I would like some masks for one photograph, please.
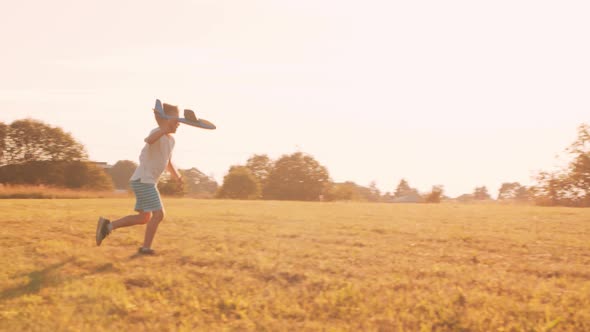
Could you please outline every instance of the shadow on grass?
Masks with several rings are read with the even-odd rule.
[[[73,277],[61,278],[57,275],[55,273],[66,265],[74,262],[75,258],[72,257],[59,263],[53,264],[40,270],[34,271],[27,274],[23,274],[15,276],[16,277],[28,276],[29,280],[29,284],[24,285],[0,291],[0,302],[30,294],[36,294],[43,288],[55,286],[65,282],[86,277],[93,274],[107,272],[113,270],[113,265],[109,263],[98,266],[94,268],[90,271]]]

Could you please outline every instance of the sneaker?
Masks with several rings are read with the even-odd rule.
[[[110,233],[108,226],[110,225],[110,221],[109,220],[102,217],[100,217],[97,224],[96,235],[96,242],[97,246],[100,246],[102,242]]]
[[[138,254],[145,255],[154,255],[155,253],[154,249],[141,247],[138,250]]]

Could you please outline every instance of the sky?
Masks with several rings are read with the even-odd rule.
[[[502,182],[534,183],[533,177],[539,170],[551,170],[564,165],[564,149],[575,140],[578,125],[590,122],[590,3],[586,1],[455,1],[391,1],[263,0],[238,1],[218,0],[188,1],[35,1],[25,0],[1,3],[0,38],[3,47],[0,53],[0,121],[6,123],[29,117],[63,128],[84,144],[91,160],[113,163],[119,160],[137,160],[145,137],[156,125],[151,110],[156,99],[196,111],[197,116],[212,121],[219,129],[210,131],[184,126],[178,129],[173,160],[181,168],[195,167],[221,181],[231,165],[242,164],[253,154],[268,154],[272,159],[299,151],[309,154],[328,169],[334,182],[352,181],[365,186],[374,180],[383,192],[394,191],[402,177],[423,193],[441,184],[450,197],[472,192],[476,186],[486,186],[494,197]]]

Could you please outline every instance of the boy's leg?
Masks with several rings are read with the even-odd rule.
[[[96,234],[96,243],[99,247],[102,242],[113,230],[118,228],[131,226],[139,224],[145,224],[149,221],[151,216],[151,212],[146,212],[140,211],[138,215],[130,215],[122,218],[115,221],[111,222],[107,219],[100,217],[98,222]]]
[[[129,215],[117,220],[111,222],[112,228],[113,230],[119,228],[123,227],[127,227],[140,224],[147,224],[151,217],[151,212],[144,212],[142,211],[138,213],[140,214],[134,215]]]
[[[151,220],[147,223],[146,231],[145,235],[143,248],[149,249],[151,246],[154,237],[160,222],[163,220],[164,216],[164,212],[163,210],[153,211]]]

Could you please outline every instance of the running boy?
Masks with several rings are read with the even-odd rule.
[[[171,158],[175,142],[173,136],[179,125],[178,119],[179,115],[178,107],[164,103],[163,108],[166,115],[174,116],[170,119],[159,118],[158,113],[154,111],[155,117],[159,127],[151,131],[148,137],[144,140],[146,144],[141,152],[139,165],[130,179],[130,185],[136,197],[135,211],[139,214],[126,216],[113,222],[100,216],[96,231],[96,243],[98,247],[114,229],[141,224],[147,224],[143,246],[139,248],[139,254],[154,254],[154,250],[150,248],[159,224],[164,219],[164,210],[157,186],[158,181],[162,173],[167,169],[178,182],[182,184],[180,175],[172,163]]]

